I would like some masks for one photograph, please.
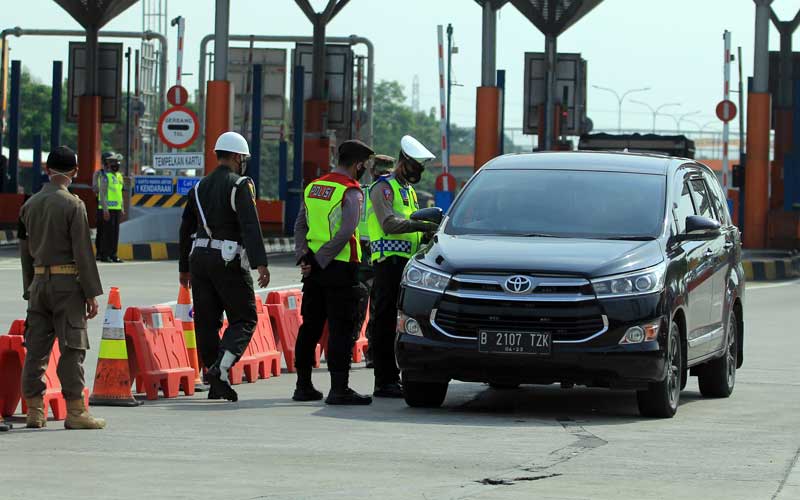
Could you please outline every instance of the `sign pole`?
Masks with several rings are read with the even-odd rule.
[[[723,172],[723,187],[726,199],[730,188],[729,179],[729,120],[723,120],[722,168]],[[730,63],[731,33],[725,29],[723,36],[724,44],[724,77],[723,100],[727,102],[730,97]]]
[[[440,100],[440,125],[441,137],[442,173],[446,175],[449,171],[449,159],[447,131],[446,110],[448,103],[446,103],[445,90],[444,61],[444,51],[443,28],[442,24],[437,26],[438,40],[438,52],[439,74]]]

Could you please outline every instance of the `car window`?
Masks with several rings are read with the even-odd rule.
[[[714,220],[718,220],[713,205],[712,198],[705,183],[702,178],[694,178],[689,181],[691,186],[692,195],[696,209],[698,215]]]
[[[692,199],[692,195],[688,183],[684,181],[680,185],[680,196],[678,196],[673,211],[677,226],[678,234],[685,233],[686,218],[696,214]]]
[[[728,210],[727,201],[720,184],[716,176],[712,176],[705,172],[702,173],[711,194],[714,206],[719,217],[719,222],[724,225],[731,225],[732,223]]]

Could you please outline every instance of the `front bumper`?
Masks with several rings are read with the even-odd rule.
[[[396,360],[406,379],[425,381],[459,380],[477,382],[550,384],[559,382],[593,387],[630,388],[646,388],[648,383],[663,380],[666,373],[665,348],[667,335],[668,315],[664,310],[664,299],[661,294],[632,298],[596,301],[586,307],[593,307],[602,313],[607,327],[603,331],[582,342],[554,342],[551,355],[546,356],[511,353],[487,353],[479,351],[477,339],[453,337],[435,321],[431,322],[431,312],[441,305],[441,296],[414,289],[404,289],[400,300],[401,312],[417,320],[421,327],[422,336],[414,336],[400,331],[396,338]],[[660,320],[661,328],[657,340],[638,344],[620,345],[619,341],[629,327]],[[503,312],[504,305],[497,304],[497,315],[508,314]],[[485,304],[480,304],[481,310],[485,311]]]

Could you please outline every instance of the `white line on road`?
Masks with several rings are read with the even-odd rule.
[[[791,281],[783,282],[779,283],[775,283],[759,285],[747,284],[747,290],[760,290],[767,289],[778,288],[796,285],[800,285],[800,280],[795,280]]]

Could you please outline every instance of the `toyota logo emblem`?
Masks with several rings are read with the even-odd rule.
[[[531,289],[532,285],[531,279],[525,276],[517,275],[518,276],[513,276],[507,279],[505,283],[505,287],[508,292],[516,294],[522,294],[527,292]]]

